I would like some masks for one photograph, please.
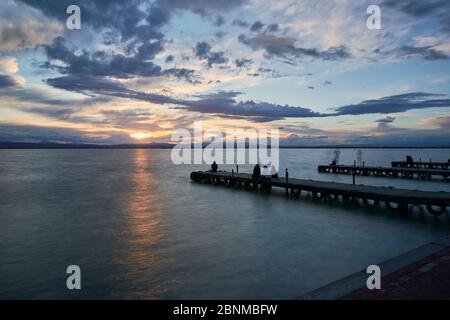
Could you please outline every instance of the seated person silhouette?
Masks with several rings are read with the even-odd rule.
[[[218,166],[215,161],[214,161],[211,166],[211,172],[217,172],[218,168]]]
[[[412,157],[408,155],[407,157],[406,155],[406,163],[408,164],[412,164],[413,162],[413,158]]]
[[[256,179],[259,178],[260,178],[261,174],[261,169],[259,164],[256,164],[253,170],[252,178]]]
[[[264,164],[261,174],[264,179],[269,180],[272,178],[271,171],[266,164],[265,166]]]
[[[276,169],[274,165],[271,165],[271,177],[277,179],[278,179],[278,174]]]

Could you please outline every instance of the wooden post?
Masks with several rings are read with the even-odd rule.
[[[286,183],[288,183],[289,179],[289,175],[288,170],[286,167],[285,172]],[[289,196],[289,189],[287,185],[286,188],[286,196]]]
[[[363,161],[363,167],[365,167],[365,161]]]
[[[353,185],[355,185],[355,170],[353,170],[352,173],[352,177]]]
[[[356,160],[354,160],[354,165],[356,168]]]
[[[232,177],[234,177],[234,169],[232,169]]]
[[[236,172],[238,175],[239,171],[239,167],[240,166],[236,165]]]
[[[398,210],[399,214],[403,215],[407,215],[409,211],[409,207],[408,202],[404,201],[401,201],[399,204]]]

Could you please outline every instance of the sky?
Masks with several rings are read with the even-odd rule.
[[[2,0],[0,4],[0,142],[38,142],[111,144],[169,142],[175,129],[192,129],[194,121],[202,121],[204,128],[280,129],[281,145],[315,146],[338,145],[393,146],[450,146],[450,0],[371,0],[367,1],[337,0],[229,0],[225,1],[205,0],[80,0]],[[68,5],[79,5],[81,16],[81,29],[70,29],[66,26]],[[381,29],[368,29],[366,22],[370,15],[366,10],[371,4],[380,7]]]

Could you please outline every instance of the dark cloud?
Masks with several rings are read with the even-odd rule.
[[[144,2],[141,0],[130,0],[126,1],[116,0],[101,0],[97,1],[85,0],[79,0],[75,3],[70,0],[18,0],[21,2],[38,9],[45,15],[56,18],[65,23],[67,17],[66,10],[69,5],[76,4],[80,6],[82,13],[82,23],[100,31],[104,29],[108,29],[113,30],[120,35],[120,40],[125,41],[133,37],[137,37],[141,39],[161,39],[163,36],[159,29],[163,25],[169,21],[169,12],[161,7],[158,1],[151,6],[150,10],[143,10],[141,6]],[[151,24],[145,25],[140,25],[139,22],[146,20]]]
[[[186,100],[179,103],[181,105],[185,108],[191,111],[206,113],[232,115],[249,117],[248,120],[261,122],[264,121],[272,121],[288,117],[299,117],[303,118],[312,117],[320,117],[322,115],[311,110],[311,109],[299,107],[294,107],[286,105],[281,105],[264,102],[256,102],[252,100],[246,101],[237,101],[236,97],[240,95],[240,92],[228,92],[220,91],[220,92],[204,95],[197,96],[198,99],[192,101]]]
[[[160,2],[163,7],[169,10],[189,10],[194,12],[203,14],[220,12],[232,10],[245,4],[248,0],[229,0],[225,1],[219,0],[162,0]]]
[[[325,117],[347,115],[378,114],[387,114],[405,112],[409,110],[431,108],[441,108],[450,107],[450,99],[440,99],[446,95],[419,92],[397,95],[376,99],[364,101],[358,104],[348,105],[336,108],[334,113],[319,113],[308,108],[274,104],[266,102],[244,101],[239,101],[235,99],[241,92],[221,92],[204,95],[196,96],[197,100],[178,99],[159,94],[140,92],[126,88],[120,83],[93,77],[65,76],[46,80],[47,84],[57,88],[81,93],[92,96],[98,94],[122,98],[135,99],[157,104],[169,104],[192,111],[213,114],[221,114],[242,116],[254,117],[264,118],[264,121],[271,121],[283,118],[296,118]]]
[[[71,119],[73,114],[77,111],[76,110],[71,108],[63,108],[52,106],[50,107],[40,107],[22,108],[21,110],[31,113],[37,114],[51,118],[52,118],[65,121],[78,122],[87,122],[83,119],[82,121],[74,120],[76,119]]]
[[[238,26],[243,28],[247,28],[249,27],[249,23],[248,23],[244,21],[239,19],[235,19],[234,21],[233,19],[232,25],[234,26]]]
[[[48,105],[53,106],[67,106],[80,107],[91,106],[98,103],[106,103],[110,101],[110,98],[106,97],[92,97],[80,99],[63,99],[56,97],[52,94],[30,88],[23,89],[9,90],[7,95],[20,101],[29,103],[38,104]]]
[[[275,23],[273,24],[268,25],[265,29],[265,31],[271,33],[271,32],[275,32],[279,31],[279,25]]]
[[[450,33],[450,1],[446,0],[429,0],[425,1],[419,0],[385,0],[380,5],[386,7],[396,9],[415,18],[420,18],[428,16],[432,16],[436,17],[442,26],[442,31]]]
[[[198,42],[195,48],[195,55],[200,58],[206,59],[211,49],[211,46],[206,42]]]
[[[314,90],[316,88],[313,86],[308,86],[307,88],[310,90]]]
[[[325,80],[324,83],[324,85],[332,85],[332,82],[327,80]]]
[[[171,13],[177,10],[187,10],[204,15],[229,11],[239,7],[245,4],[248,0],[229,0],[225,1],[217,0],[155,0],[150,4],[145,0],[98,0],[94,1],[88,0],[79,0],[75,2],[68,0],[17,0],[40,10],[45,14],[59,19],[64,22],[67,17],[66,8],[73,3],[79,5],[82,11],[83,22],[99,30],[107,28],[120,32],[121,36],[124,40],[128,39],[133,36],[137,36],[143,39],[147,38],[151,33],[155,36],[160,35],[158,28],[166,24],[170,19]],[[148,22],[148,25],[141,25],[142,20]],[[144,32],[142,35],[137,34],[137,31]]]
[[[95,76],[109,76],[119,78],[130,78],[136,76],[143,76],[147,77],[156,76],[161,74],[161,68],[150,61],[141,60],[143,55],[147,56],[152,55],[151,50],[154,50],[153,55],[161,50],[159,46],[145,47],[139,57],[127,57],[121,54],[109,55],[103,51],[97,51],[92,54],[84,50],[80,55],[76,55],[74,50],[69,50],[66,45],[64,38],[58,37],[52,44],[43,46],[49,60],[43,67],[56,69],[63,74]],[[58,60],[65,62],[64,66],[52,64],[52,60]]]
[[[17,79],[16,77],[8,75],[2,74],[0,74],[0,89],[11,88],[19,87],[21,85]]]
[[[88,25],[93,28],[100,31],[107,29],[113,30],[121,36],[118,38],[113,37],[108,40],[119,39],[123,42],[135,37],[144,42],[150,39],[162,39],[163,35],[160,30],[161,27],[168,23],[173,12],[177,10],[187,10],[204,15],[217,13],[219,15],[215,22],[220,25],[223,24],[224,20],[220,13],[232,10],[246,3],[248,0],[230,0],[226,1],[208,0],[157,0],[150,4],[145,0],[99,0],[95,1],[87,0],[79,0],[75,2],[68,0],[17,0],[39,10],[46,15],[56,18],[63,22],[67,19],[66,8],[73,3],[81,7],[82,13],[82,18],[83,24]],[[147,24],[142,24],[143,20]]]
[[[227,62],[229,60],[224,57],[224,52],[218,51],[220,52],[217,52],[211,51],[211,46],[206,42],[198,42],[194,50],[196,57],[197,57],[202,60],[207,60],[208,67],[212,67],[212,65],[217,64],[223,64]]]
[[[273,57],[273,56],[285,59],[308,57],[325,60],[337,60],[350,58],[351,56],[347,48],[343,46],[337,47],[331,47],[323,51],[313,48],[304,48],[295,46],[296,39],[289,37],[282,37],[266,34],[260,34],[253,37],[246,37],[245,35],[241,34],[238,38],[240,42],[248,46],[254,50],[264,50],[269,57]]]
[[[226,35],[226,33],[222,31],[218,31],[220,32],[216,32],[214,35],[216,38],[221,39]]]
[[[253,63],[254,62],[250,59],[242,58],[240,59],[236,59],[235,62],[236,67],[240,68],[245,67]]]
[[[223,25],[225,22],[225,18],[224,20],[223,16],[220,15],[216,16],[216,17],[214,21],[214,25],[219,27]]]
[[[380,99],[376,99],[364,101],[358,104],[348,105],[336,108],[336,115],[351,115],[374,114],[378,113],[381,114],[387,114],[405,112],[409,110],[431,108],[441,108],[450,107],[450,99],[439,99],[439,98],[447,95],[417,92],[415,93],[409,93],[385,97]]]
[[[125,54],[114,54],[104,51],[89,52],[86,48],[77,53],[76,48],[68,48],[67,43],[61,38],[56,39],[52,44],[43,46],[49,60],[41,66],[54,69],[66,75],[78,75],[85,74],[89,76],[124,78],[129,78],[138,76],[149,77],[165,75],[180,76],[190,76],[182,79],[195,83],[199,82],[192,77],[193,71],[171,69],[165,71],[152,61],[156,55],[164,51],[164,35],[161,31],[162,27],[168,23],[174,10],[186,10],[218,13],[235,8],[246,2],[242,0],[233,0],[225,2],[193,0],[187,1],[165,0],[157,0],[151,3],[143,0],[131,0],[126,2],[118,0],[101,0],[97,1],[81,0],[75,3],[81,7],[83,24],[101,32],[105,43],[112,44],[119,44],[125,47]],[[66,9],[73,2],[68,0],[19,0],[22,2],[39,10],[45,15],[59,19],[63,24],[67,18]],[[222,52],[212,52],[207,64],[221,63],[225,59]],[[64,65],[52,63],[56,60],[63,61]]]
[[[135,56],[125,56],[121,54],[109,54],[104,51],[97,51],[93,53],[84,50],[79,54],[75,54],[76,50],[68,48],[65,39],[58,36],[52,44],[43,46],[49,61],[45,62],[42,67],[56,70],[63,74],[78,76],[112,77],[125,79],[139,76],[146,77],[151,77],[169,75],[192,82],[194,82],[195,74],[193,70],[181,69],[173,69],[165,70],[148,59],[154,59],[154,55],[162,51],[162,46],[159,41],[152,43],[146,43],[139,47]],[[63,61],[64,65],[53,63],[51,61]]]
[[[66,76],[55,78],[47,79],[45,83],[55,88],[76,92],[91,96],[92,95],[99,94],[109,96],[142,100],[158,104],[175,103],[178,101],[163,95],[139,92],[127,88],[120,83],[103,78],[84,76],[78,76],[72,75],[70,76]]]
[[[446,60],[449,58],[448,55],[441,51],[434,49],[430,46],[417,47],[411,46],[404,46],[394,51],[397,57],[406,58],[417,56],[422,58],[426,60]]]
[[[376,120],[376,122],[381,123],[392,123],[394,122],[396,118],[391,116],[387,116],[387,117],[380,119]]]
[[[67,76],[58,78],[48,79],[47,83],[56,88],[92,95],[98,94],[123,98],[135,99],[157,104],[166,104],[178,106],[189,111],[222,115],[233,115],[250,117],[250,120],[271,121],[287,117],[320,117],[325,115],[318,113],[306,108],[275,104],[264,102],[256,102],[252,100],[246,101],[237,101],[236,97],[242,93],[238,92],[220,92],[212,94],[196,96],[197,100],[176,99],[168,96],[157,94],[139,92],[125,88],[122,84],[104,79]]]
[[[391,130],[391,126],[390,126],[396,119],[395,117],[391,116],[386,116],[385,118],[379,119],[375,121],[379,124],[378,125],[377,130],[384,132],[386,132],[386,130]]]
[[[384,0],[381,5],[384,6],[397,9],[407,14],[411,15],[415,17],[421,17],[437,13],[450,12],[450,5],[449,1],[445,0],[430,0],[426,1],[416,0]]]
[[[172,55],[168,55],[165,60],[166,64],[167,63],[173,62],[175,57]]]
[[[251,31],[256,32],[261,31],[264,26],[265,25],[260,22],[261,21],[258,21],[254,22],[250,28]]]
[[[258,68],[258,72],[268,73],[273,71],[273,70],[269,68],[265,68],[262,67]]]
[[[172,76],[178,79],[183,79],[193,84],[197,84],[202,82],[197,79],[197,76],[194,70],[183,68],[169,68],[171,69],[163,70],[160,75]]]

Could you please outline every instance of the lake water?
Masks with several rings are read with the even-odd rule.
[[[286,299],[293,298],[357,271],[449,234],[450,226],[448,214],[435,219],[419,207],[408,217],[402,217],[382,209],[372,211],[359,207],[347,208],[341,205],[313,201],[309,196],[286,200],[283,189],[270,195],[191,183],[188,174],[193,170],[207,169],[207,166],[174,166],[170,160],[170,150],[143,149],[119,150],[0,150],[0,298],[82,299]],[[351,176],[318,174],[316,164],[331,162],[334,149],[285,149],[280,151],[280,168],[289,168],[290,177],[297,177],[351,183]],[[390,161],[403,159],[406,154],[436,161],[446,161],[450,156],[450,150],[361,150],[366,165],[390,166]],[[450,191],[449,182],[357,177],[357,183],[418,189]],[[73,264],[81,266],[82,291],[66,289],[66,267]],[[352,164],[358,150],[346,149],[341,151],[341,163]],[[241,166],[240,171],[251,171],[251,167]]]

